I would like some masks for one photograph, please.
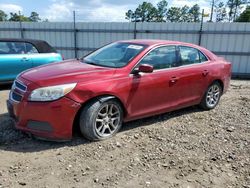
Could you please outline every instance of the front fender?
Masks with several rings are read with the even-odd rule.
[[[115,99],[115,96],[101,96],[97,97],[98,100],[103,103],[103,102],[113,99]]]

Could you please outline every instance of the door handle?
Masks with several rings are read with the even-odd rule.
[[[179,78],[177,77],[173,77],[170,79],[170,83],[173,84],[177,82]]]
[[[209,71],[208,70],[204,70],[202,73],[203,76],[207,76],[209,73]]]
[[[24,61],[28,61],[30,60],[26,57],[24,57],[20,60]]]

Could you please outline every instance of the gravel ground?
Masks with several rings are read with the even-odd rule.
[[[0,91],[0,187],[171,187],[195,188],[204,187],[229,187],[250,188],[250,81],[232,81],[230,89],[222,98],[218,107],[210,111],[203,111],[196,107],[192,107],[165,114],[127,123],[123,127],[122,131],[112,138],[101,142],[88,142],[79,135],[75,135],[72,141],[64,143],[45,142],[33,139],[13,129],[13,122],[9,117],[6,111],[5,104],[9,91]]]

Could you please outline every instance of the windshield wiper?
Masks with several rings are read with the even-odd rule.
[[[84,61],[81,61],[87,64],[93,65],[100,66],[100,65],[92,61],[87,61],[83,59],[82,60]]]
[[[101,63],[97,63],[93,61],[87,61],[83,59],[82,62],[88,64],[97,66],[101,67],[105,67],[114,68],[116,67],[100,64]]]

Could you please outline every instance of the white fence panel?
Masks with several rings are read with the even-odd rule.
[[[48,22],[30,23],[8,22],[0,22],[0,38],[28,38],[45,40],[57,49],[66,59],[75,57],[75,53],[79,58],[99,47],[114,41],[132,39],[156,39],[173,40],[199,44],[219,55],[224,57],[232,62],[232,71],[234,75],[247,75],[250,77],[250,23],[204,23],[201,31],[201,23],[112,23],[100,23],[96,22],[94,23],[86,22],[76,23],[74,29],[74,23],[66,22]]]

